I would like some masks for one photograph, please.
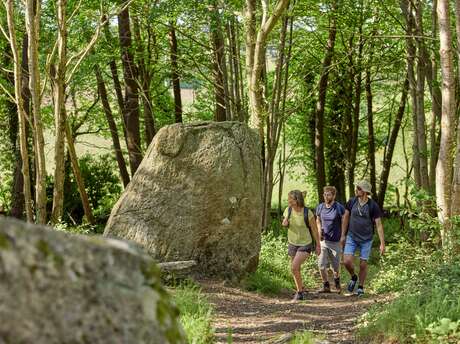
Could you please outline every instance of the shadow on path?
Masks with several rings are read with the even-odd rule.
[[[234,343],[268,343],[282,336],[298,330],[307,330],[317,334],[322,334],[329,343],[355,343],[353,331],[357,318],[367,310],[369,306],[377,302],[377,298],[371,295],[361,298],[354,296],[345,296],[334,293],[328,294],[318,294],[311,292],[307,300],[294,303],[290,300],[293,296],[287,293],[271,297],[249,292],[233,287],[225,286],[223,282],[209,281],[200,281],[202,289],[215,309],[215,316],[214,323],[216,343],[226,343],[230,332]]]

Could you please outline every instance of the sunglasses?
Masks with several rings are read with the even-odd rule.
[[[356,186],[356,190],[361,191],[362,191],[362,188],[358,186],[357,188]]]

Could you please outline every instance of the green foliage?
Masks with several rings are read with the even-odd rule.
[[[289,342],[289,344],[314,344],[315,342],[315,337],[311,332],[303,331],[296,331],[295,335],[294,336]]]
[[[203,344],[212,343],[214,340],[214,332],[212,325],[213,309],[206,298],[201,292],[200,288],[192,282],[189,281],[180,285],[172,291],[174,300],[178,307],[180,312],[180,321],[186,332],[188,343],[195,344]]]
[[[109,216],[112,208],[121,193],[121,185],[116,171],[117,167],[111,155],[107,154],[99,156],[93,156],[88,154],[81,157],[79,161],[81,172],[92,210],[98,224],[95,226],[88,226],[84,225],[81,229],[76,230],[77,232],[94,231],[97,233],[102,233],[103,227]],[[84,212],[76,181],[72,173],[70,173],[65,183],[63,223],[74,225],[68,228],[79,228],[83,223]],[[47,182],[48,210],[50,211],[52,203],[53,178],[48,175]]]
[[[443,261],[440,253],[414,246],[406,242],[402,242],[389,248],[387,257],[378,277],[371,282],[375,291],[395,291],[397,298],[392,302],[374,307],[361,319],[359,334],[361,338],[380,341],[396,339],[403,343],[423,343],[432,342],[447,343],[451,340],[458,342],[458,334],[456,324],[460,318],[460,265],[458,259],[448,262]]]

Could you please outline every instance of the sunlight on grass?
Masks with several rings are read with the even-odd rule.
[[[174,300],[179,308],[180,314],[180,321],[186,333],[188,343],[193,344],[206,344],[214,342],[214,330],[212,326],[213,309],[206,298],[202,293],[199,287],[192,282],[187,282],[172,290]]]

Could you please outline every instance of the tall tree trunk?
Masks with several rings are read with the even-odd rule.
[[[246,21],[247,25],[246,48],[247,59],[246,57],[248,84],[249,92],[250,114],[249,125],[258,129],[262,149],[261,156],[263,165],[265,168],[265,156],[264,125],[268,119],[268,107],[265,98],[263,84],[264,84],[263,73],[266,63],[266,42],[269,35],[278,20],[288,6],[289,0],[279,0],[271,14],[268,13],[268,3],[264,0],[262,3],[262,16],[261,25],[257,33],[256,39],[256,27],[255,18],[256,2],[253,0],[246,0]],[[268,221],[268,215],[265,206],[261,220],[262,229]],[[264,186],[263,203],[266,204],[267,200],[267,191]],[[266,179],[263,184],[266,185]]]
[[[133,49],[131,37],[129,6],[118,14],[118,24],[120,44],[122,58],[125,87],[125,95],[123,112],[126,126],[127,144],[131,173],[133,176],[142,160],[140,133],[139,112],[139,99],[137,79],[137,69],[134,62]]]
[[[121,120],[126,147],[128,147],[128,136],[126,130],[126,120],[124,114],[124,98],[121,85],[118,74],[118,70],[117,65],[115,60],[111,60],[109,63],[110,68],[115,91],[116,95],[116,97],[119,109],[119,113]]]
[[[458,121],[457,126],[457,137],[456,152],[455,157],[453,174],[452,193],[453,193],[452,198],[451,216],[460,215],[460,121]],[[460,18],[457,16],[460,15],[460,0],[456,0],[456,5],[455,9],[456,19],[457,46],[457,56],[460,60],[460,46],[457,45],[460,43]],[[459,103],[455,103],[455,87],[452,94],[453,97],[451,101],[454,102],[452,115],[455,116],[455,110]],[[460,67],[457,73],[460,81]],[[452,75],[452,79],[456,77]],[[443,75],[443,82],[444,80],[444,73]],[[452,74],[454,73],[452,68]]]
[[[217,6],[217,2],[214,1],[211,10],[210,32],[213,49],[213,74],[215,94],[215,121],[224,121],[230,118],[229,111],[227,82],[224,71],[226,69],[225,56],[225,49],[220,16]]]
[[[109,127],[112,138],[115,154],[121,178],[123,182],[125,189],[130,180],[125,161],[123,156],[119,139],[117,127],[114,119],[112,113],[110,106],[104,81],[98,65],[96,63],[95,68],[95,72],[97,83],[98,92],[102,102],[103,108]]]
[[[450,29],[449,0],[438,0],[437,11],[439,24],[440,44],[440,57],[442,77],[442,107],[441,130],[441,138],[439,156],[436,171],[436,196],[438,211],[438,216],[443,227],[441,231],[442,243],[443,247],[447,252],[452,246],[452,240],[450,218],[452,213],[451,210],[455,210],[455,214],[458,214],[459,201],[458,194],[458,190],[452,194],[452,173],[453,165],[451,153],[453,148],[453,140],[455,117],[455,83],[452,47],[452,38]],[[459,179],[457,174],[455,181],[454,189],[457,187]],[[456,174],[460,171],[457,167]],[[455,200],[452,199],[454,195]]]
[[[373,114],[373,105],[371,83],[371,77],[370,66],[366,71],[366,82],[365,89],[366,87],[367,110],[368,134],[368,154],[370,181],[372,189],[372,194],[375,195],[377,194],[376,183],[376,174],[375,151],[375,139],[374,135]]]
[[[335,0],[332,5],[328,40],[326,46],[326,52],[322,64],[322,70],[318,85],[318,100],[316,104],[315,119],[315,159],[317,182],[317,189],[318,201],[322,201],[323,188],[326,184],[326,177],[324,155],[324,112],[326,100],[326,96],[328,83],[329,71],[331,65],[334,52],[334,48],[336,35],[336,3]]]
[[[152,140],[156,132],[154,123],[153,110],[150,88],[152,76],[148,69],[149,61],[149,52],[145,52],[143,40],[141,36],[139,20],[137,16],[134,16],[133,21],[133,30],[136,42],[135,46],[137,47],[138,75],[140,86],[141,96],[143,108],[145,144],[147,148]]]
[[[427,74],[431,97],[432,107],[432,116],[430,126],[430,166],[429,177],[431,194],[436,195],[436,165],[438,158],[439,149],[437,131],[437,127],[441,118],[441,91],[439,87],[437,79],[438,71],[438,64],[437,66],[438,57],[436,53],[437,49],[433,49],[431,61],[428,60],[428,54],[426,51],[425,55],[427,58],[426,66],[431,66],[431,70],[428,70]],[[438,42],[437,37],[437,13],[436,15],[437,0],[433,0],[432,17],[432,34],[433,42]]]
[[[250,67],[247,71],[249,79],[248,80],[250,111],[249,125],[254,128],[258,128],[262,141],[263,135],[263,126],[267,113],[267,105],[264,101],[263,92],[262,72],[266,62],[266,42],[269,34],[278,20],[285,10],[290,0],[279,0],[269,17],[268,12],[268,6],[267,1],[263,1],[263,12],[261,26],[256,35],[255,22],[255,0],[246,0],[246,21],[248,25],[246,40],[247,68]]]
[[[417,0],[415,7],[415,33],[417,38],[415,39],[417,50],[417,68],[416,91],[416,98],[417,106],[416,110],[417,124],[417,131],[416,133],[418,144],[420,164],[420,178],[421,186],[425,191],[429,191],[428,162],[428,155],[426,139],[425,110],[424,102],[425,88],[425,79],[426,71],[424,55],[423,26],[422,18],[423,10],[422,0]]]
[[[57,69],[53,64],[51,67],[51,76],[53,80],[54,104],[55,130],[55,155],[54,153],[55,163],[53,198],[51,220],[54,225],[61,220],[63,212],[64,194],[65,150],[65,83],[67,56],[66,58],[67,43],[66,10],[67,0],[57,0],[57,24],[58,28],[57,45],[58,56],[57,65]]]
[[[30,75],[29,82],[29,86],[31,93],[33,120],[34,118],[34,142],[36,166],[36,222],[40,224],[45,224],[47,219],[46,206],[46,171],[44,147],[43,125],[41,115],[41,103],[40,99],[41,87],[39,65],[39,56],[38,49],[41,9],[41,0],[26,0],[26,28],[29,40],[28,54],[29,58],[29,71]]]
[[[182,101],[181,96],[180,77],[178,63],[178,48],[176,35],[175,28],[175,23],[170,23],[169,30],[169,44],[170,48],[171,68],[171,77],[172,81],[174,98],[175,112],[175,123],[182,123]]]
[[[404,114],[409,86],[409,79],[407,73],[404,81],[400,100],[398,109],[390,136],[388,142],[385,157],[384,155],[382,170],[380,177],[379,190],[377,198],[377,202],[381,208],[383,208],[390,170],[394,150]]]
[[[414,36],[415,24],[411,6],[408,0],[401,0],[400,6],[404,16],[406,24],[406,45],[409,82],[410,86],[410,92],[412,103],[413,138],[413,168],[415,183],[418,188],[422,186],[420,170],[420,153],[418,143],[418,137],[417,135],[419,131],[417,117],[418,109],[416,76],[414,71],[416,52],[413,36]]]
[[[280,35],[279,55],[276,62],[275,73],[272,90],[272,98],[268,112],[266,136],[266,150],[267,152],[265,162],[264,176],[265,186],[265,214],[263,226],[265,229],[268,225],[270,220],[269,216],[271,208],[271,204],[274,184],[274,168],[275,158],[280,136],[281,124],[282,123],[280,109],[281,94],[283,87],[283,80],[285,80],[283,73],[283,68],[285,65],[285,50],[288,24],[289,18],[285,15],[283,22]]]
[[[95,219],[93,215],[87,194],[85,188],[83,180],[78,162],[78,158],[76,154],[74,143],[74,139],[68,122],[66,120],[65,125],[65,131],[69,154],[71,159],[71,162],[75,179],[77,183],[78,190],[80,194],[85,215],[88,223],[93,224],[95,223]]]
[[[350,196],[354,195],[355,181],[355,174],[356,160],[358,149],[359,124],[360,118],[360,108],[362,88],[362,53],[364,44],[364,40],[362,36],[362,21],[359,28],[359,39],[358,48],[357,65],[353,74],[355,78],[355,83],[354,104],[352,107],[352,132],[350,152],[349,161],[348,178],[349,186],[349,190]]]
[[[27,139],[26,126],[26,114],[24,106],[24,99],[22,96],[22,72],[16,35],[16,30],[14,22],[14,0],[8,0],[5,4],[8,25],[9,41],[13,57],[14,73],[15,99],[18,114],[19,130],[20,128],[19,137],[20,148],[22,163],[23,187],[23,191],[25,202],[26,218],[28,222],[33,222],[32,204],[31,193],[31,188],[29,172],[29,163]]]

